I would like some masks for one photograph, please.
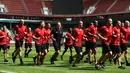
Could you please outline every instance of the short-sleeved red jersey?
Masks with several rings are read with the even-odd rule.
[[[97,27],[94,26],[94,25],[92,25],[89,27],[88,32],[90,32],[91,34],[93,34],[93,35],[90,35],[88,34],[88,41],[90,41],[90,42],[96,42],[96,36],[97,36]],[[93,35],[94,35],[94,36]]]
[[[24,40],[24,36],[26,31],[26,26],[22,26],[21,27],[17,25],[15,26],[14,30],[16,31],[16,36],[15,37],[16,40]],[[16,38],[17,38],[17,39]]]
[[[45,32],[41,32],[43,31],[39,28],[36,28],[34,32],[34,36],[41,39],[35,40],[35,44],[40,44],[41,45],[43,41],[42,38],[43,40],[43,33]]]
[[[44,34],[45,39],[46,43],[50,43],[51,34],[51,30],[49,29],[45,29]]]
[[[0,36],[3,36],[3,38],[0,38],[0,45],[5,45],[6,43],[7,38],[6,35],[7,33],[0,30]]]
[[[28,32],[30,33],[25,34],[25,39],[26,37],[25,42],[27,44],[33,43],[32,42],[32,32]]]
[[[113,34],[111,44],[115,46],[119,46],[120,44],[120,28],[114,27],[113,30]],[[115,34],[116,37],[114,37]]]
[[[111,41],[112,33],[112,28],[110,27],[105,26],[101,27],[100,31],[101,35],[105,38],[107,38],[107,40],[102,39],[101,42],[103,44],[108,44],[109,45]]]
[[[84,32],[82,29],[76,28],[74,29],[74,33],[73,37],[77,40],[74,42],[74,46],[76,46],[81,47],[82,45],[82,43]]]
[[[68,32],[67,32],[65,36],[66,38],[65,45],[68,46],[72,45],[73,44],[73,40],[71,36],[72,36],[72,34]]]
[[[129,28],[121,27],[121,32],[123,35],[123,37],[121,37],[121,43],[128,43],[128,38],[130,34],[130,29]]]

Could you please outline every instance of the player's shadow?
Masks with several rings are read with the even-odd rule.
[[[68,70],[97,70],[93,67],[82,67],[80,68],[76,67],[72,67]]]
[[[36,66],[32,63],[28,63],[26,64],[21,65],[19,64],[12,64],[9,66]]]
[[[58,64],[54,64],[46,65],[46,67],[61,67],[66,68],[71,67],[71,63],[70,65],[69,63],[65,61],[63,62]]]

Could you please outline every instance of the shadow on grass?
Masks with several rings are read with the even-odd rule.
[[[79,68],[77,67],[73,67],[68,70],[97,70],[93,67],[83,67]]]
[[[0,62],[0,64],[10,64],[12,63],[6,62]]]
[[[32,63],[27,63],[29,64],[22,64],[24,65],[16,64],[12,64],[9,66],[36,66]]]
[[[72,65],[67,62],[69,61],[64,61],[64,62],[52,64],[46,65],[46,67],[58,67],[63,68],[67,68],[71,66]]]

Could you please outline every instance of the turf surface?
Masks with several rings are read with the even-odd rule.
[[[19,61],[18,57],[16,60],[16,64],[13,64],[11,58],[11,54],[14,49],[14,47],[11,47],[10,52],[9,50],[8,60],[9,58],[9,63],[5,64],[4,62],[3,64],[3,51],[1,51],[0,56],[0,73],[6,73],[8,72],[4,72],[2,71],[7,71],[17,73],[130,73],[130,67],[127,66],[127,67],[124,65],[126,68],[125,70],[120,70],[118,69],[118,65],[114,65],[113,63],[113,65],[109,64],[108,60],[106,63],[106,69],[98,70],[97,71],[94,67],[94,64],[83,63],[83,61],[81,61],[81,63],[75,67],[74,68],[71,66],[72,65],[68,63],[69,55],[69,49],[68,51],[64,56],[63,61],[60,60],[60,55],[58,58],[58,62],[57,60],[54,65],[51,65],[49,59],[50,61],[50,58],[52,55],[54,51],[53,47],[50,47],[51,49],[47,56],[46,56],[44,64],[40,66],[34,66],[32,57],[35,56],[36,52],[35,54],[35,50],[34,47],[32,51],[29,55],[29,58],[23,58],[24,62],[24,65],[22,66],[19,65]],[[98,59],[101,55],[101,48],[98,48]],[[61,56],[61,54],[63,50],[63,47],[62,50],[60,54]],[[22,51],[24,54],[24,49]],[[73,51],[75,52],[74,48]],[[124,57],[123,58],[124,60]]]

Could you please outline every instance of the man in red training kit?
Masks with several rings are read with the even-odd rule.
[[[92,61],[91,56],[93,52],[94,54],[95,63],[97,63],[96,50],[96,45],[97,35],[97,31],[98,21],[95,21],[94,24],[91,24],[88,31],[87,30],[88,36],[87,40],[88,38],[88,46],[86,46],[89,51],[88,55],[89,59],[89,62],[91,65]]]
[[[118,62],[119,67],[117,68],[121,69],[125,69],[126,68],[122,66],[121,61],[121,54],[120,41],[120,30],[121,22],[119,21],[117,21],[117,23],[115,27],[113,29],[112,38],[111,45],[112,55],[112,59],[116,56],[117,56]]]
[[[25,34],[25,49],[24,56],[25,58],[29,56],[27,55],[31,52],[32,48],[32,35],[31,28],[29,27],[27,27],[27,32]],[[29,49],[28,50],[28,48],[29,48]]]
[[[65,36],[66,41],[65,42],[65,47],[63,52],[61,56],[61,60],[63,60],[63,56],[67,51],[69,47],[70,51],[69,63],[71,63],[73,59],[72,56],[72,51],[73,43],[73,39],[74,39],[72,35],[72,28],[69,28],[68,31]]]
[[[15,36],[15,51],[11,54],[13,54],[12,57],[13,62],[14,64],[17,56],[18,55],[19,55],[20,63],[22,66],[23,64],[22,56],[21,52],[23,43],[24,37],[26,30],[26,26],[24,25],[24,21],[25,20],[21,19],[19,24],[15,26],[14,31],[16,31]]]
[[[96,69],[101,69],[100,66],[103,68],[105,68],[104,63],[106,60],[107,59],[112,55],[112,51],[109,45],[111,41],[112,31],[112,19],[108,19],[107,25],[106,26],[102,26],[100,30],[100,34],[99,32],[98,35],[101,39],[102,49],[102,55],[95,66]]]
[[[74,29],[73,33],[74,41],[74,49],[75,47],[76,55],[73,57],[76,57],[76,59],[73,64],[72,66],[75,67],[75,64],[79,62],[82,54],[82,42],[84,34],[84,31],[82,30],[83,24],[83,22],[81,21],[78,22],[78,27]]]
[[[126,61],[126,66],[130,66],[130,63],[128,61],[128,50],[127,46],[128,42],[128,38],[130,34],[130,27],[129,29],[130,22],[129,21],[125,21],[124,27],[123,25],[120,30],[121,30],[121,45],[122,55],[124,52],[124,56]]]
[[[44,32],[42,30],[44,26],[44,21],[42,21],[39,27],[35,29],[33,36],[34,40],[35,38],[35,43],[36,53],[37,53],[35,57],[33,58],[34,60],[34,64],[40,65],[41,63],[40,58],[41,60],[41,54],[43,53],[44,49],[42,47],[43,43],[42,45],[43,41],[43,36]],[[37,61],[37,62],[36,63],[36,61]]]
[[[3,26],[3,30],[0,30],[0,51],[2,47],[4,54],[4,62],[8,62],[7,57],[7,49],[6,45],[7,41],[6,43],[7,38],[5,37],[7,37],[6,26]]]
[[[43,59],[44,61],[45,56],[46,56],[50,49],[49,50],[51,36],[51,24],[49,23],[45,25],[44,38],[45,41],[44,46],[45,50]]]

